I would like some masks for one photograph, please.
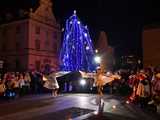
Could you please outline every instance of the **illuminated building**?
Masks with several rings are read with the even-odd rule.
[[[10,70],[24,71],[26,70],[33,69],[40,70],[48,66],[55,68],[53,69],[58,69],[58,51],[60,40],[61,34],[60,27],[56,20],[52,11],[52,4],[51,0],[40,0],[39,2],[39,6],[35,8],[36,7],[25,10],[27,9],[17,11],[17,13],[16,14],[12,14],[12,10],[10,14],[6,13],[5,14],[5,19],[0,26],[0,59],[4,61],[5,65],[5,69]]]

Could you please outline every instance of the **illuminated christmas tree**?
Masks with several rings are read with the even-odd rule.
[[[64,34],[63,42],[62,47],[60,53],[60,66],[62,71],[83,71],[90,72],[94,70],[94,60],[93,62],[94,52],[92,42],[92,40],[91,40],[87,26],[84,26],[80,21],[76,14],[76,11],[74,11],[74,14],[66,20],[66,24]]]

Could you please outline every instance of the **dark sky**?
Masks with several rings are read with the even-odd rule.
[[[78,10],[77,11],[77,14],[82,22],[90,27],[89,28],[92,38],[95,41],[97,37],[100,30],[104,30],[107,33],[110,45],[111,45],[115,48],[116,52],[117,55],[130,54],[135,54],[140,56],[141,54],[141,33],[143,29],[143,26],[152,23],[156,23],[160,21],[160,15],[159,13],[160,9],[159,5],[154,1],[156,0],[53,0],[53,10],[56,17],[60,22],[62,26],[67,18],[71,15],[72,15],[74,9]],[[8,5],[4,3],[0,5],[2,9],[1,10],[6,6],[9,7],[24,7],[28,4],[30,4],[34,5],[37,1],[38,0],[2,0],[6,2],[10,1]]]

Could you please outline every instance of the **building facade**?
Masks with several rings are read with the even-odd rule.
[[[15,20],[10,20],[10,22],[6,23],[0,25],[0,55],[0,59],[4,61],[4,69],[13,71],[23,71],[31,69],[41,70],[47,67],[53,67],[54,69],[58,69],[58,58],[59,46],[61,37],[61,33],[59,24],[57,23],[53,13],[52,10],[52,4],[51,0],[40,0],[39,5],[34,11],[31,7],[29,11],[25,11],[21,14],[22,18]]]
[[[99,37],[99,38],[96,44],[96,48],[98,51],[97,55],[98,54],[101,58],[101,61],[100,65],[101,67],[104,71],[113,70],[113,67],[115,63],[114,53],[114,49],[108,44],[108,39],[106,33],[103,31],[101,31]]]
[[[141,60],[135,55],[124,55],[126,56],[121,56],[120,60],[120,64],[119,64],[121,69],[125,69],[136,70],[141,68]]]
[[[155,66],[160,65],[160,53],[159,55],[160,48],[160,44],[159,46],[160,40],[160,27],[158,28],[152,27],[148,27],[144,29],[143,34],[143,66],[146,67],[150,66],[151,65]]]

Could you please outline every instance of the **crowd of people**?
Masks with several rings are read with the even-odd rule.
[[[158,68],[155,69],[148,68],[138,71],[131,71],[131,73],[128,78],[128,80],[127,82],[132,91],[132,92],[129,98],[131,102],[137,103],[139,104],[141,108],[145,108],[150,105],[155,105],[155,107],[160,104],[160,69]]]
[[[121,77],[115,77],[109,81],[108,80],[105,84],[99,81],[99,76],[101,76],[100,71],[101,70],[97,70],[97,81],[95,82],[97,89],[98,93],[103,96],[103,92],[107,92],[105,90],[105,86],[109,86],[111,95],[112,94],[116,93],[120,93],[122,95],[126,92],[129,97],[129,101],[138,104],[143,108],[144,108],[149,105],[154,105],[156,106],[160,104],[160,68],[158,67],[154,69],[150,68],[148,68],[134,71],[132,70],[126,72],[122,71],[119,71],[115,74]],[[1,74],[0,79],[0,97],[7,98],[14,98],[19,97],[30,94],[38,94],[47,92],[44,90],[48,89],[52,91],[53,96],[57,96],[57,95],[59,88],[63,88],[65,86],[61,84],[60,83],[60,87],[56,79],[56,76],[54,72],[52,72],[49,74],[45,74],[40,72],[34,71],[32,72],[26,72],[22,73],[18,72],[8,72],[4,74]],[[109,78],[105,78],[103,79],[107,79]],[[108,73],[107,74],[110,76]]]
[[[111,73],[110,72],[107,78],[107,73],[103,72],[103,70],[99,69],[101,68],[97,69],[96,83],[98,93],[101,97],[103,94],[103,92],[107,92],[104,90],[107,88],[109,88],[109,92],[107,93],[123,95],[128,96],[129,100],[127,100],[127,102],[131,102],[136,104],[140,106],[141,108],[146,109],[150,109],[151,107],[152,111],[156,111],[157,107],[160,103],[160,68],[158,67],[154,69],[153,68],[149,68],[138,70],[132,71],[134,70],[126,71],[121,70],[116,73],[117,74],[115,78],[115,74]]]
[[[5,98],[13,98],[23,96],[27,94],[34,93],[42,93],[44,81],[42,79],[43,75],[41,73],[34,71],[36,72],[26,72],[22,73],[18,72],[8,72],[4,74],[1,74],[0,79],[0,95],[2,99],[2,97]]]

